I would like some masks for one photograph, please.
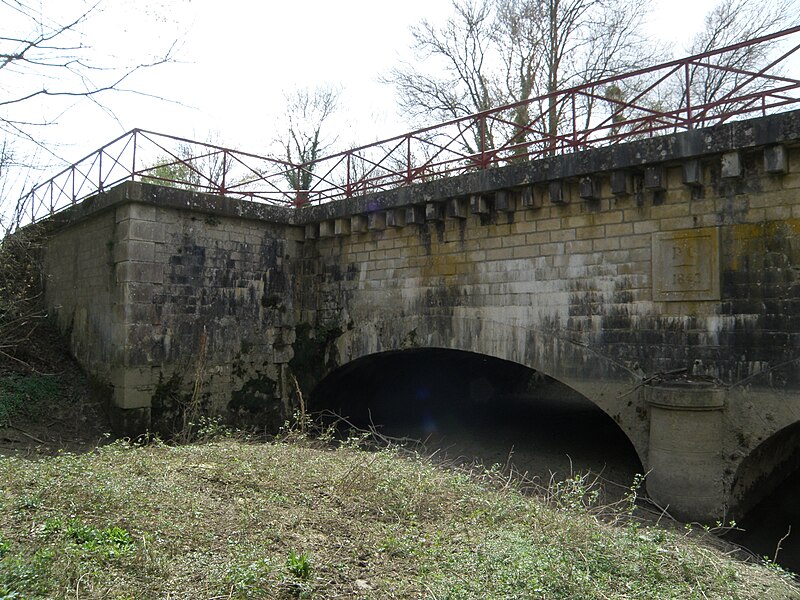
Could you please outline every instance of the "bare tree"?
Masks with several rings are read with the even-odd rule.
[[[497,63],[494,28],[495,20],[493,0],[453,0],[453,15],[440,27],[425,20],[411,29],[416,62],[403,64],[393,70],[386,80],[398,89],[401,108],[415,121],[426,124],[432,121],[456,119],[487,110],[504,103],[505,98],[499,96],[495,67]],[[464,144],[471,153],[476,151],[480,140],[464,138]],[[492,147],[491,132],[488,132],[488,146]],[[419,64],[429,65],[429,69],[421,70]]]
[[[705,17],[704,28],[692,41],[688,51],[693,56],[779,31],[797,25],[800,21],[800,4],[795,0],[720,0]],[[733,108],[725,98],[733,92],[758,91],[759,87],[769,83],[765,79],[752,77],[769,65],[779,42],[775,41],[734,50],[714,57],[713,61],[716,66],[711,68],[698,64],[690,68],[688,86],[693,105],[704,106],[706,113],[710,115]],[[681,100],[681,106],[685,105],[685,95]]]
[[[445,76],[422,70],[415,64],[406,63],[393,70],[388,80],[398,88],[401,105],[411,117],[425,117],[428,123],[444,118],[455,118],[508,104],[545,96],[565,87],[608,76],[642,64],[649,54],[641,51],[645,41],[639,33],[642,19],[646,12],[647,0],[453,0],[453,15],[442,28],[438,28],[425,21],[413,29],[414,49],[418,64],[435,57],[445,66]],[[553,93],[534,109],[546,119],[536,127],[553,137],[557,136],[566,106]],[[532,120],[530,105],[521,104],[506,118],[517,127],[517,144]],[[595,98],[582,98],[581,115],[588,121]],[[489,148],[493,147],[493,136],[488,135]]]
[[[312,185],[316,160],[320,158],[323,152],[331,147],[335,140],[327,139],[324,130],[326,124],[337,109],[341,90],[332,86],[328,85],[307,89],[301,89],[285,94],[285,129],[282,139],[278,140],[283,149],[283,160],[298,167],[286,171],[286,178],[292,190],[299,192],[309,190]]]
[[[18,170],[34,167],[37,160],[31,155],[48,156],[60,161],[55,148],[43,141],[42,129],[56,124],[61,116],[81,100],[92,102],[107,114],[114,115],[102,101],[102,95],[112,91],[138,92],[125,86],[140,71],[173,61],[175,42],[163,51],[151,57],[140,51],[142,57],[128,64],[95,51],[87,37],[87,27],[91,20],[102,13],[102,0],[83,0],[65,7],[63,3],[32,2],[28,0],[0,0],[0,144],[9,152],[13,147],[16,160],[13,165],[7,159],[0,169],[0,187],[9,182],[12,165]],[[16,172],[14,181],[26,179]],[[6,184],[6,195],[10,193]]]
[[[137,72],[172,60],[175,47],[173,43],[164,53],[139,63],[128,65],[106,64],[90,53],[91,48],[84,40],[82,30],[93,14],[99,10],[101,0],[92,3],[63,21],[54,21],[39,8],[25,0],[0,0],[0,23],[7,22],[8,28],[0,25],[0,131],[12,137],[20,137],[33,141],[32,126],[50,124],[53,120],[45,118],[32,122],[22,108],[38,100],[47,100],[85,98],[98,103],[97,97],[105,92],[122,89],[124,83]]]

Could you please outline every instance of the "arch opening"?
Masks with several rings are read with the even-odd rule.
[[[734,513],[741,530],[732,533],[729,538],[758,555],[777,560],[778,564],[795,572],[800,572],[800,503],[796,502],[800,494],[800,421],[782,429],[765,440],[741,462],[736,472],[731,495],[734,503]]]
[[[560,382],[518,363],[466,351],[430,348],[418,348],[369,355],[355,360],[332,372],[316,386],[309,399],[310,411],[329,410],[341,415],[360,428],[374,427],[387,436],[423,440],[428,450],[436,450],[440,456],[472,462],[476,459],[488,464],[512,462],[517,470],[546,484],[552,476],[562,479],[578,472],[590,471],[619,486],[607,486],[609,494],[622,493],[642,467],[635,449],[621,428],[602,410],[584,396]]]

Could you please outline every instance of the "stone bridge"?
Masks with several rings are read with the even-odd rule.
[[[328,374],[359,359],[393,351],[433,348],[461,350],[521,364],[572,387],[605,411],[627,435],[647,472],[647,492],[677,516],[709,520],[743,513],[800,464],[800,112],[777,115],[441,179],[342,202],[300,208],[276,207],[130,181],[58,214],[45,224],[50,233],[45,254],[46,297],[50,313],[69,338],[74,354],[92,376],[96,391],[109,399],[118,429],[131,433],[174,426],[186,411],[205,410],[248,422],[275,425],[291,414],[297,401],[293,374],[306,394]]]

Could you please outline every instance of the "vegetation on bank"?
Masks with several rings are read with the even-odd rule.
[[[7,238],[0,245],[0,456],[0,506],[0,600],[57,598],[92,599],[355,598],[502,599],[800,599],[800,590],[780,568],[741,562],[683,532],[645,525],[633,517],[633,496],[613,509],[592,506],[598,497],[581,476],[554,485],[543,495],[533,495],[499,469],[450,470],[396,449],[366,452],[355,441],[336,448],[300,439],[265,443],[231,439],[215,421],[199,419],[190,431],[209,442],[186,445],[116,443],[96,448],[106,429],[98,406],[89,399],[88,385],[57,334],[46,326],[38,270],[38,236]]]
[[[180,446],[118,442],[81,455],[64,454],[33,460],[16,457],[0,458],[0,598],[209,598],[428,598],[437,600],[463,598],[620,599],[800,598],[800,590],[778,568],[741,562],[680,532],[644,525],[630,517],[630,503],[600,517],[586,506],[592,496],[580,477],[556,485],[546,497],[529,495],[496,470],[466,472],[434,465],[418,457],[399,456],[397,449],[368,452],[347,444],[337,449],[288,442],[258,443],[223,438],[209,443]],[[209,421],[205,433],[217,433]]]

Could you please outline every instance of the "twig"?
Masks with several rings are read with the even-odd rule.
[[[48,443],[40,439],[13,425],[9,424],[8,427],[41,444],[46,445]]]
[[[295,390],[299,402],[300,410],[300,428],[301,434],[305,435],[307,426],[306,419],[306,410],[304,398],[302,393],[296,376],[293,374],[291,375]]]
[[[0,351],[0,355],[1,355],[13,361],[17,362],[21,364],[31,371],[35,371],[34,367],[28,363],[9,354],[1,350]]]
[[[79,590],[81,583],[81,582],[86,575],[88,575],[88,571],[87,573],[83,573],[76,582],[75,595],[76,600],[79,600]]]
[[[782,542],[787,538],[788,538],[791,533],[791,525],[789,525],[787,533],[779,539],[773,558],[773,562],[777,562],[777,557],[779,553],[782,548]]]
[[[642,378],[639,383],[629,390],[618,395],[617,398],[623,398],[635,392],[642,387],[656,381],[661,380],[666,376],[679,375],[688,372],[688,368],[682,368],[666,371],[659,372],[647,377]]]

